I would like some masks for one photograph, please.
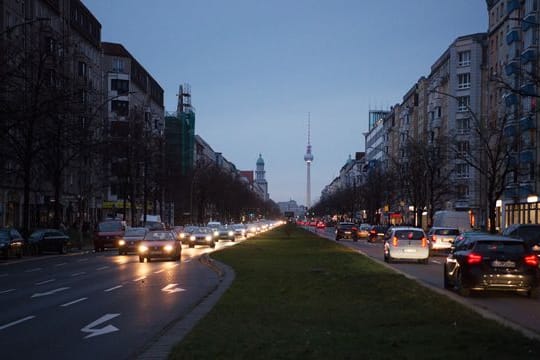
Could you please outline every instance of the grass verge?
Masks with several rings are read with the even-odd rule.
[[[540,359],[540,342],[528,339],[517,332],[490,320],[486,320],[472,311],[340,245],[315,236],[301,229],[295,229],[289,236],[280,228],[238,245],[212,254],[214,258],[235,268],[236,279],[215,307],[171,353],[169,359],[465,359]]]

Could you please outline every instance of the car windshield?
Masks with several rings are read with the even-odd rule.
[[[151,232],[147,233],[144,239],[147,241],[159,241],[174,240],[174,236],[169,232]]]
[[[514,241],[492,241],[478,241],[473,251],[486,254],[493,253],[521,254],[525,253],[525,247],[523,243]]]
[[[105,222],[99,223],[98,227],[99,231],[103,232],[107,232],[122,231],[123,227],[121,222],[112,221],[110,222]]]
[[[424,237],[424,233],[422,231],[416,230],[396,230],[394,236],[395,236],[399,239],[404,240],[420,240]]]
[[[456,236],[460,234],[459,230],[457,229],[438,229],[433,232],[437,235],[445,235]]]
[[[146,233],[146,229],[144,228],[132,228],[127,230],[126,229],[125,235],[126,237],[131,236],[144,236]]]

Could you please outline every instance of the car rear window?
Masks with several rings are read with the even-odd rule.
[[[99,231],[105,232],[122,231],[123,227],[121,222],[116,222],[113,221],[109,222],[103,222],[98,224],[98,227]]]
[[[355,225],[353,224],[341,224],[338,226],[342,229],[350,229]]]
[[[436,235],[445,235],[456,236],[460,234],[459,230],[457,229],[438,229],[434,231]]]
[[[525,253],[525,247],[524,243],[519,242],[503,241],[495,241],[477,241],[474,247],[474,251],[485,254],[494,253],[520,254]]]
[[[125,235],[126,236],[144,236],[146,232],[146,229],[142,228],[143,229],[136,228],[138,229],[130,229],[126,230]]]
[[[395,232],[395,236],[399,239],[404,240],[420,240],[424,237],[424,233],[422,231],[414,230],[398,230]]]

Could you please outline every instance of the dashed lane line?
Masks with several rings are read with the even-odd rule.
[[[43,269],[41,268],[34,268],[32,269],[27,270],[24,272],[28,273],[40,271]]]
[[[115,286],[111,288],[104,290],[104,292],[110,292],[123,287],[123,285],[117,285],[119,286]]]
[[[0,291],[0,295],[3,294],[4,294],[15,291],[17,289],[7,289],[9,290]]]
[[[88,299],[89,298],[85,297],[79,299],[60,305],[62,307],[66,307],[80,302],[84,301]]]
[[[35,285],[41,285],[49,283],[56,281],[56,279],[51,279],[47,280],[35,283]]]
[[[36,317],[34,316],[27,316],[27,317],[20,319],[4,325],[0,326],[0,331],[10,327],[18,324],[32,319]]]
[[[83,275],[87,273],[85,272],[78,272],[71,275],[73,277]]]

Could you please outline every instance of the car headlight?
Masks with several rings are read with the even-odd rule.
[[[214,231],[213,235],[214,233],[214,236],[218,237],[216,236],[219,236],[219,232],[218,231]]]
[[[120,241],[119,239],[118,245],[120,246],[124,246],[126,244],[125,240],[121,239]]]
[[[148,247],[144,245],[140,245],[138,251],[139,249],[139,252],[143,253],[148,251]]]
[[[164,250],[167,252],[172,252],[173,250],[173,246],[171,245],[166,245],[165,247],[164,245]]]
[[[228,234],[228,236],[234,236],[234,232],[233,231],[229,231]]]
[[[21,246],[23,245],[22,242],[18,241],[16,241],[12,243],[12,246]]]
[[[193,234],[191,237],[190,235],[190,240],[193,241],[197,240],[196,239],[196,238]]]
[[[183,233],[180,234],[180,239],[184,239],[185,238],[185,234]]]
[[[207,240],[205,241],[209,241],[213,238],[209,235],[206,235],[205,239]]]

